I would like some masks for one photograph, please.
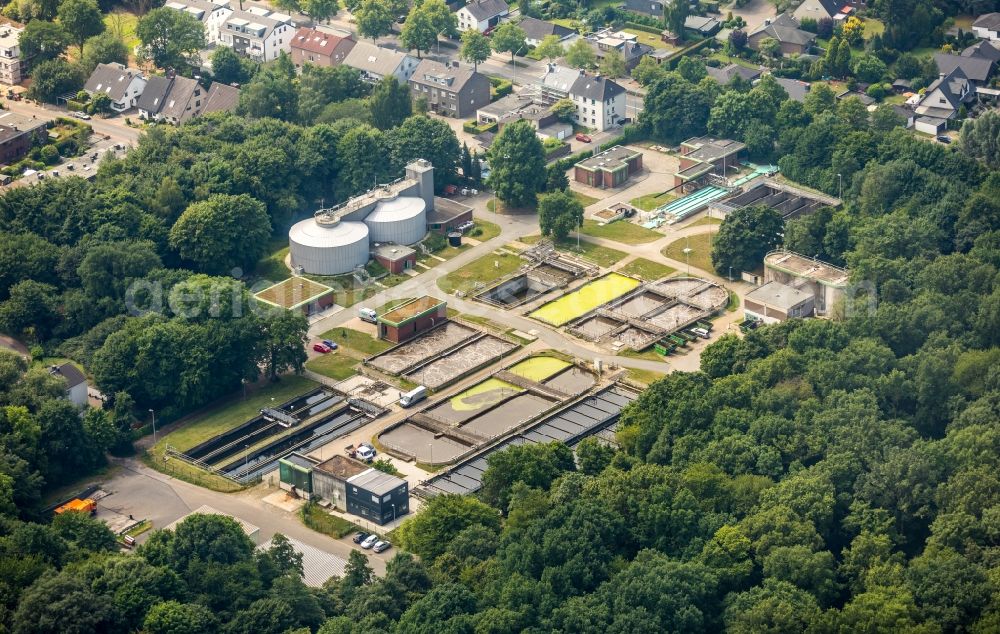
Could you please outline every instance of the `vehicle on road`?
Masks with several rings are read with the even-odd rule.
[[[359,460],[366,462],[371,462],[377,454],[375,448],[369,444],[362,442],[354,452],[354,457]]]
[[[334,342],[333,341],[324,339],[320,342],[331,350],[336,350],[338,349],[338,345]]]
[[[402,394],[399,400],[400,407],[406,408],[409,407],[422,400],[427,397],[427,388],[421,385],[406,393]]]
[[[383,552],[388,549],[392,546],[390,542],[386,541],[379,541],[374,545],[373,550],[374,552],[379,553]]]
[[[365,540],[361,542],[360,546],[364,549],[371,549],[379,540],[377,535],[373,534],[368,536]]]
[[[369,537],[369,534],[363,532],[359,532],[354,535],[352,539],[355,544],[359,544]]]
[[[945,135],[939,135],[935,138],[941,143],[946,144],[950,144],[951,142],[951,138]]]
[[[85,113],[76,111],[71,111],[69,114],[74,117],[83,120],[90,120],[91,116]]]
[[[691,333],[703,339],[709,339],[709,333],[706,329],[697,327],[689,329]]]
[[[327,353],[331,352],[331,348],[323,343],[315,343],[313,346],[313,350],[320,353]]]
[[[360,319],[363,321],[374,324],[377,323],[377,314],[374,309],[362,307],[359,310],[358,314]]]
[[[580,133],[575,136],[576,140],[584,143],[588,143],[592,142],[592,138],[588,135],[581,133]]]
[[[55,514],[60,515],[67,512],[73,512],[88,513],[92,516],[96,514],[97,510],[97,506],[94,500],[89,498],[83,499],[76,498],[62,505],[55,509]]]

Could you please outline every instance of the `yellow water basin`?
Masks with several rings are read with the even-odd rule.
[[[572,365],[568,362],[557,358],[545,356],[538,356],[526,359],[509,368],[510,372],[523,378],[536,382],[541,382]]]
[[[636,288],[641,284],[639,280],[616,273],[612,273],[588,283],[576,290],[542,306],[530,314],[531,317],[555,326],[561,326],[616,298],[621,296]]]

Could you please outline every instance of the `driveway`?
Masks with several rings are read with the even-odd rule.
[[[767,19],[774,18],[777,14],[776,6],[768,0],[752,0],[745,5],[738,8],[732,5],[728,8],[721,9],[721,12],[724,16],[727,11],[731,11],[734,16],[741,16],[747,24],[746,30],[748,33],[762,24]]]

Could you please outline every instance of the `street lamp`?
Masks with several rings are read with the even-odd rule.
[[[516,83],[516,72],[517,66],[516,61],[514,58],[525,48],[526,44],[520,47],[514,54],[512,58],[513,71],[512,88]]]
[[[838,198],[842,198],[842,175],[843,174],[839,173],[837,174],[838,180]]]
[[[685,236],[685,249],[684,247],[683,252],[686,258],[687,276],[690,277],[690,271],[689,254],[693,251],[689,246],[689,236]]]
[[[391,504],[393,512],[393,523],[395,522],[396,518],[395,503]]]
[[[152,419],[152,426],[153,430],[154,446],[156,443],[156,433],[155,418],[155,414],[154,410],[151,408],[148,410],[151,415]]]

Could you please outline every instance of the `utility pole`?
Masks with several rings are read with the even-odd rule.
[[[154,441],[154,445],[155,445],[157,441],[155,421],[155,413],[154,411],[151,407],[148,411],[150,412],[152,419],[153,437]]]

